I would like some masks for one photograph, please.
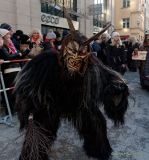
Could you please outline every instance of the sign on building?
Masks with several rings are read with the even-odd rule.
[[[56,27],[69,29],[68,22],[67,24],[67,19],[65,18],[60,17],[51,15],[50,14],[42,13],[41,14],[41,24],[48,25],[48,26],[52,26]],[[75,21],[72,21],[74,26],[76,30],[79,30],[79,22]]]

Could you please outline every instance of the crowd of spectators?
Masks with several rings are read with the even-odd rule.
[[[119,33],[114,31],[110,36],[108,33],[106,33],[102,34],[100,38],[99,36],[91,45],[91,47],[93,52],[96,52],[97,57],[103,62],[103,64],[109,67],[123,75],[128,70],[132,72],[136,72],[137,71],[138,63],[137,61],[132,59],[133,54],[139,50],[141,46],[141,43],[138,42],[135,38],[136,37],[128,37],[130,38],[124,41],[121,40],[120,35]]]

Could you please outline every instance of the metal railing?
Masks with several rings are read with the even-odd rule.
[[[15,88],[13,87],[6,88],[5,85],[5,84],[2,71],[0,71],[0,80],[1,84],[0,93],[4,92],[2,93],[4,93],[4,97],[6,104],[7,109],[8,111],[8,115],[4,116],[5,117],[0,117],[0,124],[5,124],[10,126],[14,126],[13,123],[13,117],[11,112],[10,105],[8,99],[7,91],[12,90]],[[13,60],[3,61],[2,64],[8,63],[12,63],[27,62],[31,60],[32,59],[21,59],[19,60]]]

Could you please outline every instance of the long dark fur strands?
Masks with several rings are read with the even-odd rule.
[[[48,159],[48,154],[51,143],[52,140],[50,140],[49,131],[45,130],[46,129],[41,127],[43,126],[39,126],[41,125],[37,123],[32,120],[29,120],[28,128],[27,128],[25,140],[23,145],[22,152],[20,158],[22,160],[30,159],[31,160],[39,160]]]
[[[115,125],[124,124],[124,116],[127,109],[128,103],[129,90],[128,87],[123,79],[121,75],[113,70],[110,69],[102,64],[103,63],[99,61],[98,66],[103,69],[99,69],[104,71],[103,72],[102,74],[101,72],[101,76],[105,75],[105,78],[103,78],[103,83],[100,85],[104,86],[103,97],[102,101],[104,105],[104,109],[108,117],[113,120]],[[107,72],[107,76],[106,74]]]
[[[128,87],[120,76],[120,75],[104,66],[92,55],[89,58],[89,62],[84,77],[77,74],[70,76],[64,66],[59,63],[59,55],[52,51],[41,53],[27,64],[18,75],[15,86],[16,106],[21,129],[27,128],[25,139],[20,157],[20,160],[39,160],[42,156],[42,160],[48,160],[48,154],[47,150],[49,149],[56,137],[58,127],[61,117],[65,118],[72,122],[78,131],[80,138],[84,140],[84,147],[86,154],[90,157],[98,158],[98,160],[110,160],[112,150],[107,135],[107,130],[106,121],[103,115],[99,109],[101,105],[104,105],[105,110],[109,118],[111,118],[116,124],[124,122],[124,115],[127,108]],[[28,119],[30,114],[33,114],[33,122],[30,124]],[[29,143],[33,143],[33,145],[28,145]],[[42,135],[43,133],[43,138],[39,137]],[[40,140],[37,142],[36,138]],[[23,156],[27,154],[29,156]]]

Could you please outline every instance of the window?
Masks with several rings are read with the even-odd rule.
[[[102,27],[102,22],[96,18],[94,18],[93,21],[93,25],[98,27]]]
[[[93,13],[93,26],[99,27],[103,28],[107,21],[107,14],[106,14],[108,6],[107,4],[109,0],[94,0],[94,2],[93,6],[90,7],[90,11],[92,15]]]
[[[123,18],[122,22],[123,20],[123,28],[129,28],[130,26],[130,19],[128,18]]]
[[[69,9],[72,10],[73,10],[77,11],[76,7],[77,5],[77,1],[73,0],[51,0],[51,3],[42,2],[41,5],[41,12],[46,13],[57,16],[62,17],[64,17],[64,11],[59,8],[60,7],[56,5],[58,4],[64,6]],[[77,20],[77,16],[71,14],[71,18],[74,20]]]
[[[130,0],[123,0],[123,8],[130,7]]]

